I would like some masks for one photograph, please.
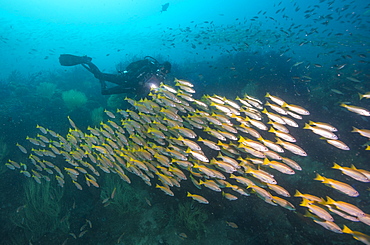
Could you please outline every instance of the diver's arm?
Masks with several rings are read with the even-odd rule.
[[[96,78],[102,81],[106,81],[111,82],[117,84],[122,84],[122,83],[124,80],[123,76],[120,74],[113,74],[103,73],[99,70],[97,66],[91,62],[87,62],[89,63],[81,64],[81,65],[93,74],[95,77]]]

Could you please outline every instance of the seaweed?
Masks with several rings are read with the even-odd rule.
[[[57,87],[58,86],[54,83],[46,82],[42,82],[36,87],[36,91],[38,95],[47,99],[50,100],[52,99],[56,91]]]
[[[104,182],[101,186],[101,199],[105,209],[104,211],[106,219],[102,221],[107,232],[109,232],[112,239],[118,239],[124,231],[125,234],[136,234],[140,233],[140,224],[143,206],[144,206],[144,199],[140,193],[139,189],[134,187],[123,181],[116,175],[110,174],[104,177]],[[127,236],[125,236],[126,240]]]
[[[68,213],[64,212],[61,201],[65,189],[54,186],[52,182],[46,182],[42,184],[38,184],[32,179],[28,179],[24,184],[24,205],[18,209],[11,219],[14,225],[22,229],[27,240],[31,241],[35,241],[45,234],[57,232],[68,233],[69,229]]]
[[[86,103],[88,99],[87,98],[85,94],[85,93],[72,89],[73,90],[64,91],[62,94],[62,98],[67,108],[71,111],[83,107]]]
[[[206,232],[206,227],[205,222],[208,220],[209,216],[207,212],[202,208],[196,205],[195,206],[193,202],[183,202],[178,205],[177,209],[176,222],[176,223],[185,228],[188,232],[189,237],[195,237],[198,241]]]
[[[94,109],[91,112],[91,120],[93,125],[96,126],[100,124],[103,121],[104,117],[103,119],[103,114],[104,110],[103,107],[98,107]]]

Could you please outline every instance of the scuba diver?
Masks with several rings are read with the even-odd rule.
[[[103,95],[107,95],[123,93],[129,93],[141,96],[145,96],[149,93],[151,88],[158,87],[160,83],[165,81],[166,76],[171,70],[171,64],[167,61],[161,64],[155,59],[147,55],[144,59],[132,63],[127,66],[126,70],[117,74],[113,74],[103,73],[91,62],[92,58],[87,56],[78,56],[67,54],[60,54],[59,61],[62,66],[74,66],[80,64],[94,75],[101,83],[101,92]],[[107,88],[106,81],[118,85],[113,87]]]

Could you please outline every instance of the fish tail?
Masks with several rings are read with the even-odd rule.
[[[336,169],[340,169],[342,167],[336,163],[333,164],[335,165],[331,168]]]
[[[244,139],[241,135],[238,141],[238,142],[242,142],[246,140]]]
[[[328,196],[326,197],[327,199],[328,200],[324,203],[327,204],[333,204],[336,202]]]
[[[315,179],[314,177],[314,180],[323,181],[325,181],[325,178],[322,176],[318,174],[317,175]]]
[[[300,193],[297,189],[296,192],[294,196],[297,197],[302,197],[303,195],[304,194]]]
[[[246,166],[245,171],[245,173],[251,173],[252,172],[252,168],[251,168],[248,166]]]
[[[345,233],[350,234],[354,233],[353,232],[353,231],[349,229],[346,225],[342,226],[344,227],[342,231]]]
[[[307,206],[309,204],[308,199],[303,198],[302,203],[301,202],[300,206]]]
[[[263,165],[267,165],[271,163],[268,158],[265,158],[263,162]]]
[[[280,144],[284,142],[281,140],[279,139],[281,138],[276,138],[276,144]]]

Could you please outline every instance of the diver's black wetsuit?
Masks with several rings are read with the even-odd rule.
[[[160,64],[154,59],[150,57],[145,57],[144,59],[132,63],[128,66],[124,72],[118,74],[114,74],[102,73],[91,61],[86,63],[82,64],[86,69],[93,73],[96,78],[100,80],[101,86],[101,94],[106,95],[124,93],[130,93],[138,95],[146,95],[149,93],[151,85],[153,84],[157,86],[165,80],[166,73],[162,73]],[[107,89],[106,82],[107,81],[118,85]]]

